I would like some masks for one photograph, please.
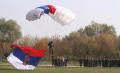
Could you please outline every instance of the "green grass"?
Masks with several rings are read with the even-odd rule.
[[[6,62],[0,62],[0,73],[120,73],[120,67],[110,67],[112,68],[108,67],[101,68],[99,67],[83,67],[85,68],[79,67],[48,67],[40,66],[38,67],[34,70],[27,70],[25,71],[21,70],[17,70],[12,66],[8,63]]]
[[[64,67],[41,67],[41,66],[37,68],[36,69],[31,71],[30,69],[30,71],[28,70],[25,71],[21,70],[17,70],[10,65],[0,65],[0,73],[120,73],[120,68],[115,67],[117,68],[114,67],[110,68],[103,68],[97,67],[99,68],[95,67],[93,67],[87,68],[89,67],[85,68],[77,67],[72,68]]]

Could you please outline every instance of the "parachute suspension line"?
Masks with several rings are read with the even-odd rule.
[[[33,25],[36,29],[40,31],[41,28],[42,30],[42,24],[43,26],[46,22],[44,19],[45,16],[43,15],[41,15],[42,21],[41,20],[37,20],[35,23],[35,25]]]

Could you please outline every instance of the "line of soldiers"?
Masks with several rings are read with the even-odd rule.
[[[79,61],[80,66],[83,67],[120,67],[120,59],[116,59],[106,58],[97,59],[93,58],[80,58]]]
[[[67,58],[63,57],[54,57],[52,60],[52,65],[55,66],[67,66],[68,60]]]

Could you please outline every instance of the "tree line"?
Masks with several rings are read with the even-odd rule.
[[[78,31],[70,33],[69,35],[62,38],[63,39],[58,39],[54,41],[55,48],[53,50],[56,52],[53,54],[60,56],[68,56],[75,59],[76,57],[76,59],[88,57],[97,58],[101,58],[108,57],[116,59],[116,58],[120,58],[120,37],[118,36],[117,35],[115,29],[112,25],[110,26],[106,24],[100,24],[93,21],[89,24],[91,25],[85,26],[85,28],[80,28]]]

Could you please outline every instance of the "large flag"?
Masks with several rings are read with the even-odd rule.
[[[12,48],[14,48],[12,52],[7,58],[8,62],[13,65],[16,69],[25,70],[34,70],[38,64],[42,57],[44,57],[46,50],[38,50],[34,48],[26,46],[22,47],[17,45],[12,45]]]

